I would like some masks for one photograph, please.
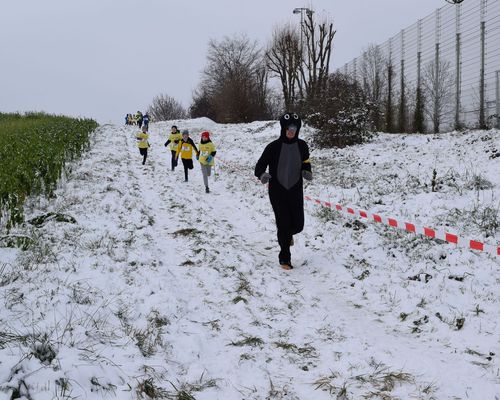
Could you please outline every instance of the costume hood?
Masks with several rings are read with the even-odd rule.
[[[283,115],[279,118],[281,129],[280,136],[281,140],[287,143],[291,143],[297,141],[302,123],[300,117],[296,113],[288,112]],[[297,129],[295,137],[291,140],[286,137],[286,129],[291,125],[296,125]]]

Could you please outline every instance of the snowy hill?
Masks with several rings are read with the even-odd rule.
[[[291,250],[296,269],[285,272],[278,267],[274,220],[265,188],[253,179],[253,167],[264,146],[279,133],[277,121],[237,125],[219,125],[206,119],[154,123],[150,128],[152,148],[146,165],[142,167],[133,127],[101,126],[94,135],[92,148],[61,186],[55,199],[33,201],[29,218],[55,212],[75,218],[76,224],[50,219],[36,227],[28,225],[11,234],[29,235],[34,244],[26,251],[0,247],[0,399],[106,398],[229,399],[500,399],[500,258],[353,218],[312,203],[306,203],[306,227]],[[327,201],[343,203],[435,227],[448,226],[450,230],[495,245],[500,233],[500,131],[482,131],[434,136],[380,135],[370,143],[341,150],[312,150],[314,180],[306,185],[305,193]],[[189,130],[197,143],[201,129],[210,129],[217,148],[216,177],[211,177],[211,193],[205,194],[198,164],[185,184],[181,168],[170,172],[170,152],[163,146],[172,123]],[[300,132],[314,148],[310,130]]]

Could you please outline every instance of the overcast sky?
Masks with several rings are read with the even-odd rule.
[[[144,111],[156,94],[165,93],[179,100],[185,107],[189,106],[193,91],[198,84],[205,61],[208,40],[244,33],[266,46],[274,26],[289,22],[299,24],[300,16],[292,13],[294,7],[309,7],[315,9],[317,17],[325,16],[331,19],[337,32],[332,53],[332,68],[337,68],[354,58],[370,43],[380,43],[445,4],[444,0],[246,0],[9,0],[2,3],[0,14],[0,111],[44,111],[52,113],[91,117],[101,122],[121,122],[127,112]]]

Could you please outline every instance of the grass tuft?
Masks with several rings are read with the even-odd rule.
[[[167,398],[167,392],[156,385],[153,378],[148,378],[138,383],[136,390],[136,392],[138,399],[144,399],[148,400],[153,399],[162,399]]]
[[[235,304],[239,303],[241,301],[245,303],[246,305],[248,302],[248,300],[243,297],[238,295],[239,296],[237,296],[231,301]]]
[[[18,248],[24,251],[28,250],[34,243],[33,238],[25,235],[14,235],[13,234],[9,235],[0,237],[0,247],[14,248]]]
[[[245,346],[257,347],[261,347],[264,345],[264,341],[260,338],[256,337],[247,337],[243,339],[238,341],[234,341],[229,344],[232,346],[242,347]]]
[[[274,345],[277,347],[292,353],[294,354],[301,355],[307,357],[315,357],[316,355],[316,349],[313,347],[309,345],[303,346],[305,347],[300,347],[294,344],[281,341],[277,341],[279,342],[274,342]]]
[[[189,237],[196,237],[196,236],[201,234],[202,232],[194,228],[184,228],[178,230],[172,234],[176,238],[180,236]]]
[[[41,227],[48,222],[52,220],[58,222],[62,222],[74,224],[77,223],[76,219],[69,215],[58,213],[51,212],[39,216],[29,220],[28,223],[36,227]]]

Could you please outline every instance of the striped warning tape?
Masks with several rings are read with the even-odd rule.
[[[399,220],[395,218],[385,217],[377,213],[371,213],[364,210],[358,210],[353,207],[345,206],[313,198],[306,195],[304,197],[306,201],[310,201],[318,205],[321,205],[344,213],[354,217],[358,217],[380,223],[409,232],[422,235],[430,238],[442,240],[459,246],[500,256],[500,246],[493,246],[480,241],[467,238],[460,237],[456,234],[450,233],[443,230],[422,226],[412,223]]]
[[[373,213],[363,210],[358,210],[353,207],[345,206],[313,198],[307,195],[303,197],[306,201],[310,201],[317,205],[320,205],[337,210],[353,217],[358,217],[378,223],[384,224],[394,228],[400,229],[410,233],[419,234],[434,239],[438,239],[463,247],[500,256],[500,246],[495,246],[473,239],[461,237],[456,234],[412,223],[399,220],[395,218],[385,217],[377,213]],[[248,171],[242,168],[239,164],[219,159],[236,173],[248,177]]]

